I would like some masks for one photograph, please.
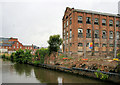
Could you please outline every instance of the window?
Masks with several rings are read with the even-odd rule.
[[[102,19],[102,25],[104,25],[105,27],[106,23],[106,19]]]
[[[113,26],[113,20],[109,20],[109,26]]]
[[[117,44],[117,47],[120,47],[120,44]]]
[[[78,16],[78,23],[82,23],[82,16]]]
[[[86,22],[87,24],[91,24],[91,18],[90,17],[86,17]]]
[[[17,43],[18,45],[18,42]]]
[[[72,38],[72,29],[70,29],[70,38]]]
[[[88,44],[87,42],[86,47],[89,47],[89,43]]]
[[[97,25],[99,24],[98,18],[95,18],[95,20],[94,24],[98,24]]]
[[[66,20],[68,17],[69,16],[66,16]]]
[[[67,21],[67,25],[65,26],[68,26],[68,19]]]
[[[14,47],[15,49],[15,46]]]
[[[97,43],[94,44],[95,47],[99,47],[99,44]]]
[[[91,38],[91,31],[92,30],[88,29],[86,31],[86,38]]]
[[[20,48],[22,48],[21,45]]]
[[[64,29],[65,27],[65,22],[64,24]]]
[[[72,43],[70,43],[70,46],[72,46]]]
[[[82,43],[78,43],[78,47],[80,47],[84,45]]]
[[[72,17],[70,17],[70,24],[72,24]]]
[[[68,30],[67,32],[67,40],[68,38]]]
[[[83,29],[78,28],[78,37],[81,37],[82,39],[83,35]]]
[[[119,27],[119,21],[116,21],[116,27]]]
[[[63,35],[63,39],[65,40],[65,35]]]
[[[95,30],[95,38],[99,38],[99,30]]]
[[[106,31],[102,31],[102,38],[105,39],[106,37]]]
[[[18,46],[17,47],[18,49]]]
[[[119,39],[120,37],[120,32],[117,31],[117,39]]]
[[[113,39],[113,31],[109,31],[109,39]]]
[[[106,44],[102,44],[102,47],[106,47],[108,45]]]
[[[113,44],[109,44],[109,47],[114,47],[114,45]]]
[[[1,49],[1,45],[0,47]]]

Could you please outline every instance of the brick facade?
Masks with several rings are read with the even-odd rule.
[[[96,55],[101,56],[105,55],[106,56],[113,56],[115,47],[114,48],[115,42],[115,33],[117,37],[117,45],[116,49],[118,50],[120,47],[120,16],[112,14],[96,12],[92,11],[76,9],[67,7],[66,9],[62,20],[63,24],[63,33],[62,31],[63,37],[63,52],[67,54],[73,56],[71,55],[84,56],[92,56]],[[88,44],[92,42],[93,44],[93,49],[90,49]]]
[[[19,42],[17,38],[0,38],[0,49],[4,50],[5,48],[7,51],[8,52],[12,52],[20,49],[25,50],[25,49],[30,50],[32,50],[33,54],[39,47],[34,46],[33,44],[31,45],[23,45],[23,44]]]

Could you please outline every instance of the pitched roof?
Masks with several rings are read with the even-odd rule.
[[[0,46],[11,46],[16,42],[14,41],[9,41],[10,38],[1,38],[0,36]]]

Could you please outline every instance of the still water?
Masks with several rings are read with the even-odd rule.
[[[53,70],[44,69],[39,67],[35,67],[30,65],[22,64],[15,64],[9,61],[4,61],[1,59],[0,58],[0,62],[2,62],[2,83],[64,83],[62,82],[67,83],[102,83],[104,82],[100,81],[94,79],[86,78],[79,76],[75,75],[62,72],[53,71]],[[108,84],[107,82],[106,84]]]

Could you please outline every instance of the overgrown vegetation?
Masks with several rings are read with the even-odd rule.
[[[39,61],[40,64],[43,64],[45,59],[46,58],[44,57],[49,55],[49,49],[45,48],[40,48],[42,49],[37,50],[35,53],[36,60]],[[39,62],[34,62],[37,63]]]
[[[106,74],[105,74],[98,72],[94,72],[97,78],[102,79],[103,80],[108,79],[109,76]],[[100,69],[96,70],[99,71],[100,71]]]

